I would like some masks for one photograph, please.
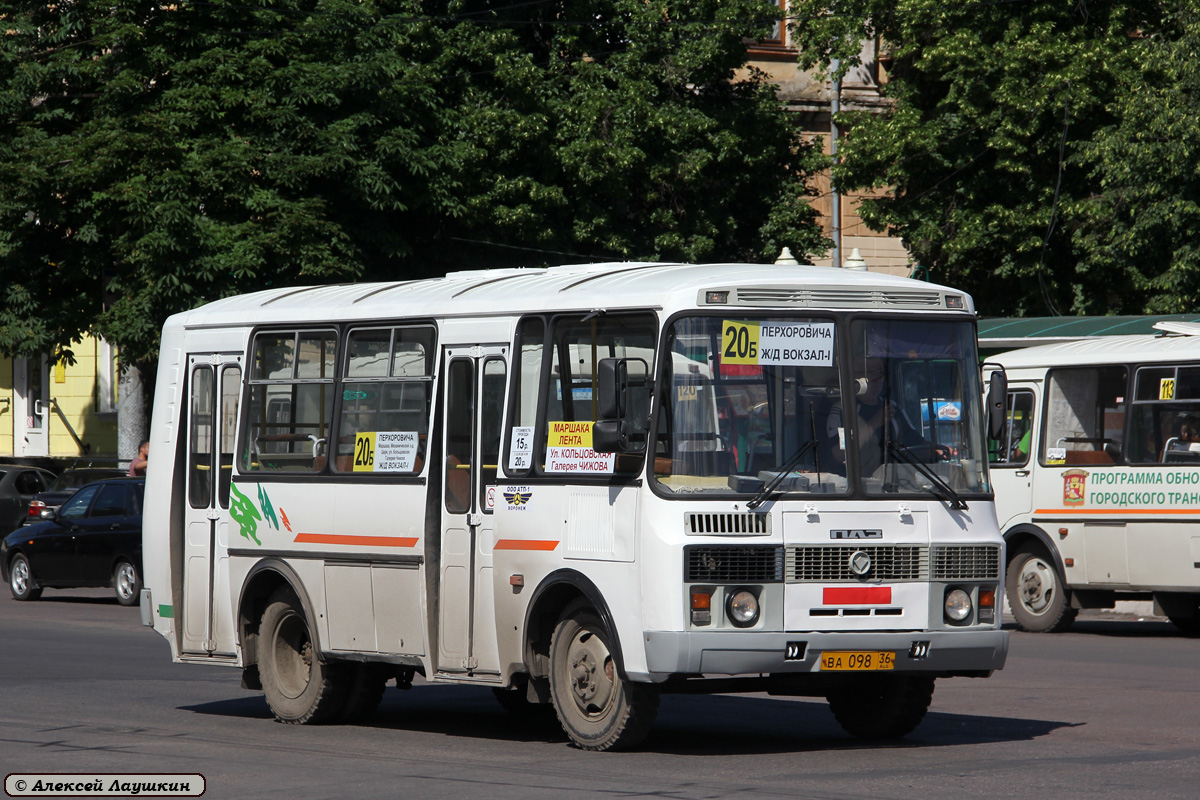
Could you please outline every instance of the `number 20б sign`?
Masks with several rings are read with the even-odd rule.
[[[833,322],[744,322],[727,320],[722,323],[722,362],[729,364],[797,366],[829,366],[833,365],[834,326]]]

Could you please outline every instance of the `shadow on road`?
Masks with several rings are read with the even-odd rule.
[[[1060,728],[1075,727],[1076,723],[931,711],[917,730],[906,739],[884,742],[855,739],[840,729],[824,701],[767,698],[761,695],[665,695],[653,730],[639,750],[684,755],[725,755],[880,748],[942,747],[994,742],[1028,741],[1045,736]],[[534,706],[528,714],[511,714],[501,709],[487,688],[424,685],[403,692],[389,687],[377,712],[363,727],[511,741],[567,741],[551,710]],[[181,708],[201,714],[267,720],[273,719],[261,694],[252,694],[245,697]]]
[[[1171,638],[1186,639],[1195,637],[1189,637],[1173,624],[1165,620],[1133,619],[1099,619],[1095,617],[1080,617],[1074,621],[1066,632],[1059,634],[1030,634],[1022,631],[1013,624],[1005,624],[1004,628],[1024,636],[1069,636],[1073,634],[1089,634],[1112,637],[1137,638]]]

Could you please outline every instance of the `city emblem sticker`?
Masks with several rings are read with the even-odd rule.
[[[1089,472],[1079,469],[1071,469],[1062,473],[1063,481],[1063,501],[1065,505],[1081,505],[1085,502],[1086,482]]]

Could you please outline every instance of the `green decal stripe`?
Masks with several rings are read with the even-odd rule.
[[[161,618],[165,618],[172,619],[174,615],[173,605],[159,605],[158,609],[158,613]]]

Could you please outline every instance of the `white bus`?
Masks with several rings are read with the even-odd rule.
[[[236,666],[282,722],[348,721],[372,714],[389,679],[406,689],[414,679],[490,687],[510,711],[551,703],[570,739],[588,750],[630,747],[647,734],[662,692],[757,692],[826,698],[847,732],[870,738],[903,736],[924,718],[937,677],[985,677],[1005,664],[1008,641],[996,609],[1003,559],[990,488],[972,301],[958,291],[905,279],[811,267],[624,263],[455,273],[434,280],[271,290],[227,299],[169,318],[163,330],[145,508],[143,620],[169,640],[175,661]],[[884,404],[889,424],[874,429],[868,403]]]
[[[990,357],[987,362],[1003,368],[1008,378],[1007,427],[993,444],[992,469],[998,517],[1007,545],[1007,595],[1013,615],[1023,630],[1059,632],[1069,627],[1080,608],[1112,608],[1117,600],[1150,601],[1186,633],[1200,634],[1200,376],[1200,326],[1161,322],[1177,333],[1155,336],[1117,336],[1033,347]]]

